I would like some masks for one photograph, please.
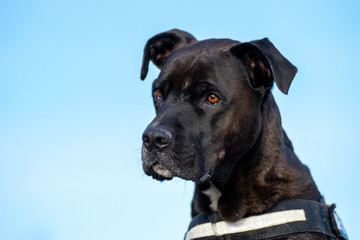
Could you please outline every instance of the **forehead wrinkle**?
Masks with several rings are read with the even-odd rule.
[[[198,86],[198,82],[202,81],[206,81],[210,79],[210,75],[214,75],[212,76],[215,77],[210,66],[213,66],[214,60],[209,54],[208,49],[202,49],[202,50],[190,53],[186,52],[171,57],[170,61],[166,62],[158,78],[160,79],[158,84],[161,86],[165,85],[166,83],[171,85],[172,90],[183,97],[193,89],[193,88]]]
[[[187,75],[184,79],[183,89],[188,90],[190,89],[188,88],[192,88],[204,81],[207,82],[212,71],[210,70],[212,69],[207,66],[211,65],[211,59],[206,55],[199,53],[193,60],[190,65],[188,72],[187,70]]]
[[[154,89],[159,87],[159,79],[157,78],[153,81],[152,85],[152,89]]]
[[[178,82],[183,80],[187,74],[188,71],[186,67],[186,61],[182,61],[183,57],[181,56],[169,62],[166,62],[166,63],[163,68],[159,75],[158,79],[160,79],[159,81],[159,85],[163,85],[167,83],[172,85],[175,86],[182,86],[182,83]]]

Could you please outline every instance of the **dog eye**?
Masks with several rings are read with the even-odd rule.
[[[206,100],[211,104],[215,104],[219,102],[220,100],[221,99],[217,96],[213,94],[210,94],[207,98]]]
[[[162,99],[163,96],[162,93],[159,89],[157,90],[155,90],[154,93],[154,99],[157,101],[163,100]]]

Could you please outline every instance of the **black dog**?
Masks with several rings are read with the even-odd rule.
[[[162,70],[153,84],[153,99],[156,110],[156,117],[149,125],[143,134],[142,160],[145,173],[160,181],[178,177],[195,182],[195,191],[192,203],[192,221],[186,239],[333,239],[345,237],[336,224],[332,206],[325,205],[308,168],[300,162],[294,152],[293,146],[282,127],[280,114],[271,91],[274,81],[281,92],[286,95],[297,70],[274,46],[268,39],[242,43],[228,39],[213,39],[198,41],[190,34],[176,29],[153,36],[145,45],[141,74],[142,81],[147,76],[149,60]],[[284,221],[280,216],[268,217],[279,213],[288,214],[290,210],[297,211],[302,217]],[[252,220],[262,226],[246,227],[241,230],[215,230],[220,227],[234,229],[241,225],[246,225]],[[304,225],[322,225],[326,226],[315,230]],[[205,226],[211,226],[213,233],[209,233]],[[272,222],[274,218],[281,223]]]

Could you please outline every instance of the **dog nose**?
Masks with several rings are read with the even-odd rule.
[[[167,129],[163,127],[148,127],[144,132],[142,137],[144,146],[148,149],[156,148],[159,150],[161,150],[165,148],[170,145],[172,140],[172,136],[171,132]]]

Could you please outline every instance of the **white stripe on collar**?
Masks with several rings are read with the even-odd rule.
[[[277,212],[270,213],[244,218],[232,223],[223,221],[215,223],[206,223],[195,226],[189,230],[186,234],[185,240],[197,239],[198,238],[213,236],[221,236],[223,235],[237,233],[255,230],[284,224],[293,222],[306,221],[305,211],[301,209],[296,210],[289,210]]]

